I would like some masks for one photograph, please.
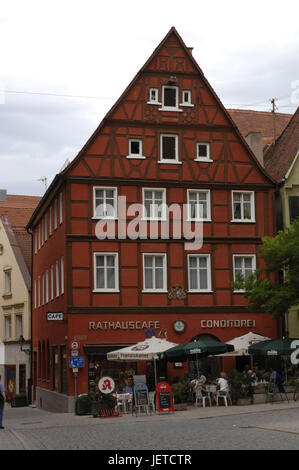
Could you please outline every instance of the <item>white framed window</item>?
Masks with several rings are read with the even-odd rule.
[[[180,106],[186,106],[193,107],[194,105],[191,101],[191,90],[183,90],[182,93],[182,104],[181,102]]]
[[[48,227],[47,218],[47,214],[45,214],[44,221],[44,232],[45,242],[47,241],[48,235]]]
[[[187,190],[188,216],[189,220],[199,221],[203,220],[210,221],[211,219],[210,190]]]
[[[178,135],[172,134],[161,134],[160,137],[160,163],[180,163],[178,157]]]
[[[127,157],[128,158],[135,158],[144,159],[147,157],[143,156],[142,143],[143,145],[142,139],[135,139],[131,138],[133,139],[129,139],[129,153]]]
[[[37,254],[38,240],[38,231],[36,228],[34,233],[35,245],[35,254]]]
[[[39,275],[38,277],[38,307],[40,307],[41,303],[41,280]]]
[[[22,334],[23,336],[23,318],[22,314],[18,314],[17,316],[16,314],[16,336],[17,340]]]
[[[94,218],[103,219],[113,219],[117,218],[117,188],[113,187],[94,187]]]
[[[44,305],[45,301],[45,284],[44,280],[45,276],[43,272],[41,280],[42,282],[41,288],[42,292],[41,299],[41,304]]]
[[[102,253],[96,252],[98,253],[94,253],[94,292],[118,292],[119,287],[119,283],[118,278],[119,278],[118,269],[118,253],[108,253],[104,252]]]
[[[42,218],[41,223],[41,244],[43,247],[44,243],[44,218]]]
[[[233,267],[234,281],[236,281],[238,276],[239,275],[241,275],[246,281],[250,275],[256,270],[256,257],[255,255],[243,254],[239,254],[237,255],[233,255]],[[235,290],[235,292],[243,292],[243,290]]]
[[[6,315],[5,318],[5,339],[7,340],[11,340],[12,338],[12,324],[11,317],[10,315]]]
[[[50,274],[50,288],[51,302],[54,298],[54,267],[55,266],[51,265]]]
[[[198,255],[188,254],[188,276],[189,292],[211,292],[211,276],[210,255],[206,254]]]
[[[60,288],[59,283],[60,285],[59,270],[59,263],[57,259],[55,266],[56,266],[55,278],[56,282],[56,297],[59,297],[60,293]]]
[[[58,208],[57,197],[54,202],[54,230],[56,230],[58,225],[57,219],[58,215]]]
[[[242,192],[236,191],[232,191],[232,213],[233,217],[232,222],[255,222],[254,191],[246,191]]]
[[[59,195],[59,224],[62,224],[63,220],[63,206],[62,191]]]
[[[159,102],[159,96],[158,98],[159,93],[158,92],[158,88],[150,88],[149,91],[149,99],[147,103],[150,104],[161,105],[161,102]]]
[[[45,303],[48,303],[49,301],[49,274],[48,270],[46,270],[45,275]]]
[[[210,143],[206,142],[197,142],[196,145],[196,156],[195,161],[205,161],[212,162],[210,150]]]
[[[143,188],[143,220],[166,220],[166,189]]]
[[[179,109],[178,104],[179,88],[175,86],[171,86],[165,85],[166,86],[162,86],[162,107],[158,109],[164,111],[183,111]]]
[[[49,209],[49,236],[53,235],[52,234],[52,205]]]
[[[61,295],[64,294],[64,259],[65,258],[61,257],[60,264],[60,268],[61,284]]]
[[[12,293],[12,281],[11,268],[9,269],[5,269],[4,272],[4,295],[11,295]]]
[[[160,253],[143,253],[143,292],[167,292],[167,275],[166,258],[166,254]]]
[[[41,246],[41,227],[39,223],[38,230],[38,250],[40,250]]]
[[[34,280],[34,307],[36,310],[37,306],[37,282],[38,281]]]

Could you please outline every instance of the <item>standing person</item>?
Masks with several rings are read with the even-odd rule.
[[[0,377],[0,429],[4,429],[3,425],[2,424],[4,408],[4,403],[5,405],[6,399],[5,388],[1,381],[1,375]]]

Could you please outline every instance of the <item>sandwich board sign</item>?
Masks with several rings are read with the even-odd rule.
[[[174,412],[174,410],[172,392],[170,385],[166,382],[161,382],[157,384],[156,391],[157,400],[158,408],[158,412]]]

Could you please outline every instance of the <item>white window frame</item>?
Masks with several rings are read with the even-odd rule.
[[[255,223],[255,195],[254,191],[243,191],[233,190],[232,193],[232,222],[245,223]],[[234,218],[234,195],[236,194],[241,194],[241,218],[238,219]],[[249,193],[250,197],[251,215],[251,219],[245,218],[244,217],[244,203],[243,196],[244,194],[248,195]]]
[[[188,292],[201,292],[199,293],[206,292],[212,292],[211,275],[211,259],[210,254],[189,254],[187,255],[188,263]],[[194,257],[198,259],[201,258],[205,258],[207,261],[207,287],[208,288],[204,289],[199,288],[191,289],[190,262],[190,257]],[[201,269],[197,265],[197,270]],[[198,283],[200,278],[198,275]]]
[[[162,103],[160,102],[159,101],[159,89],[154,87],[150,87],[149,90],[149,101],[148,99],[147,104],[160,105],[161,107]],[[155,91],[156,95],[156,99],[154,100],[152,100],[151,96],[151,92],[154,91]]]
[[[54,267],[55,266],[51,265],[50,278],[50,295],[51,297],[50,296],[51,301],[54,300]]]
[[[49,274],[48,270],[46,270],[45,275],[45,303],[47,304],[49,301]]]
[[[244,258],[251,258],[252,260],[252,274],[256,269],[256,255],[254,254],[233,254],[233,277],[235,282],[236,280],[236,274],[235,269],[236,271],[235,262],[236,258],[242,258],[242,275],[244,276],[245,267],[244,264]],[[241,293],[246,291],[244,289],[240,289],[236,290],[235,288],[234,292],[237,293]]]
[[[59,195],[59,224],[61,225],[63,222],[63,206],[62,191]]]
[[[119,292],[119,266],[118,253],[116,252],[94,252],[93,256],[94,264],[94,288],[93,292],[97,293],[98,292],[102,293],[115,292]],[[96,260],[97,256],[103,256],[105,257],[104,266],[105,273],[104,274],[105,280],[105,284],[107,284],[107,276],[106,267],[107,269],[106,261],[106,257],[109,256],[114,256],[115,260],[114,267],[115,270],[114,275],[114,280],[115,286],[114,288],[110,288],[106,287],[102,288],[97,287],[96,283],[97,281],[97,267]]]
[[[57,230],[58,224],[57,218],[58,216],[58,210],[57,197],[54,202],[54,231]]]
[[[109,220],[113,220],[117,219],[117,203],[118,189],[117,187],[101,186],[94,186],[93,189],[93,202],[94,212],[93,219],[102,220],[102,219]],[[96,202],[96,190],[99,190],[97,189],[105,191],[110,190],[114,191],[114,215],[112,216],[100,216],[96,214],[96,207],[97,209]],[[105,198],[106,200],[106,195]]]
[[[34,309],[38,308],[37,307],[37,282],[35,278],[34,283]]]
[[[64,258],[62,255],[60,262],[60,269],[61,286],[61,295],[65,294],[64,293]]]
[[[4,316],[5,320],[5,339],[7,340],[11,340],[12,338],[12,320],[11,315],[6,315]]]
[[[166,221],[167,220],[166,215],[167,215],[166,206],[166,188],[142,188],[142,206],[143,210],[142,215],[142,220],[162,221]],[[154,200],[153,195],[156,192],[162,192],[162,208],[161,217],[158,217],[152,216],[152,210],[150,215],[149,216],[146,214],[145,205],[145,192],[147,191],[151,191],[152,193],[152,201]]]
[[[41,279],[41,293],[42,291],[41,298],[41,305],[44,305],[45,303],[45,275],[43,272]]]
[[[41,280],[39,275],[38,278],[38,309],[41,305]]]
[[[56,298],[59,297],[60,293],[60,285],[59,268],[59,262],[60,261],[56,260],[55,267],[55,274],[56,294]]]
[[[183,91],[182,89],[182,103],[181,101],[180,106],[190,107],[194,107],[194,104],[192,104],[192,95],[191,90],[184,89]],[[188,98],[187,102],[184,98],[184,94],[186,93],[188,94]]]
[[[158,111],[168,111],[181,112],[184,110],[179,109],[179,87],[177,86],[163,85],[162,88],[162,107],[158,109],[160,110]],[[174,106],[165,106],[164,103],[164,96],[166,87],[168,89],[175,89],[176,91],[176,105]]]
[[[128,147],[129,145],[129,152],[126,158],[131,159],[146,159],[146,158],[143,154],[143,140],[139,138],[129,138]],[[131,150],[131,142],[138,142],[139,144],[139,153],[132,153]]]
[[[194,159],[195,161],[208,162],[213,162],[213,160],[211,158],[211,149],[210,142],[203,142],[197,141],[196,144],[196,158]],[[198,146],[200,145],[205,145],[207,149],[207,156],[205,157],[199,156],[198,153]]]
[[[37,254],[38,240],[38,229],[36,228],[34,233],[35,245],[35,254]]]
[[[189,189],[188,188],[187,193],[188,217],[187,215],[189,221],[211,221],[211,205],[210,194],[210,190],[205,190]],[[199,217],[199,210],[197,209],[196,213],[197,211],[196,217],[192,218],[191,215],[190,194],[191,193],[202,194],[206,194],[207,215],[206,217]]]
[[[167,291],[167,257],[166,253],[143,253],[143,288],[142,292],[147,293],[166,293]],[[148,256],[159,256],[163,258],[163,268],[162,266],[163,272],[163,287],[161,288],[145,288],[145,258]],[[153,271],[154,280],[155,278],[155,271]]]
[[[48,229],[47,216],[47,212],[44,217],[44,236],[45,242],[47,241],[48,237]]]
[[[159,163],[176,164],[182,164],[181,160],[180,162],[179,159],[179,153],[178,136],[177,134],[163,133],[161,134],[160,135],[160,160],[157,162]],[[164,159],[163,156],[163,138],[166,137],[174,137],[175,139],[175,159]]]
[[[7,296],[11,296],[12,294],[12,269],[10,268],[4,268],[4,295]]]
[[[52,234],[52,206],[50,206],[49,211],[49,236],[53,235]]]
[[[16,338],[19,339],[22,334],[23,336],[23,315],[21,314],[17,314],[16,317]]]

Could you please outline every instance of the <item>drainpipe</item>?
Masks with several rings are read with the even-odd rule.
[[[30,229],[26,228],[27,233],[31,236],[31,265],[30,280],[31,284],[30,301],[30,376],[28,380],[28,400],[31,405],[32,403],[32,372],[33,352],[32,331],[32,309],[33,311],[32,305],[33,295],[32,297],[33,289],[33,237],[33,233]]]

